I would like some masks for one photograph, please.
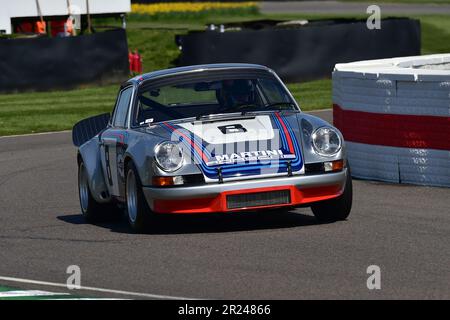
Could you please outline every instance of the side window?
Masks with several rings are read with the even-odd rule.
[[[118,127],[125,127],[127,116],[127,114],[133,89],[134,88],[130,87],[125,89],[121,92],[116,106],[114,115],[113,126]]]

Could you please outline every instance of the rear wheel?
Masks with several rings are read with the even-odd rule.
[[[311,207],[313,213],[318,220],[322,222],[331,222],[335,221],[344,220],[348,217],[351,211],[352,203],[352,180],[349,166],[347,170],[347,175],[345,187],[343,194],[336,198],[315,203]]]
[[[108,203],[100,203],[95,200],[92,195],[89,185],[89,177],[85,166],[83,161],[80,161],[78,168],[78,180],[79,198],[81,210],[82,214],[86,221],[91,222],[96,222],[117,216],[120,210],[114,204]]]
[[[134,232],[140,232],[145,230],[149,223],[151,212],[145,199],[143,194],[142,187],[137,171],[133,163],[131,161],[127,167],[126,176],[126,200],[127,216],[129,224]]]

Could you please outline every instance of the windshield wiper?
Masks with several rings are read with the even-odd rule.
[[[236,116],[242,115],[242,112],[233,112],[231,113],[207,113],[196,116],[196,120],[206,119],[219,118],[233,116],[233,115]]]
[[[198,117],[197,115],[195,119],[198,120],[209,118],[210,118],[212,114],[208,113],[204,113],[206,114],[199,114]]]

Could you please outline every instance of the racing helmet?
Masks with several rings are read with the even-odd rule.
[[[255,104],[255,89],[254,85],[252,81],[247,79],[237,79],[233,80],[224,80],[222,89],[227,107],[237,107],[242,105]]]

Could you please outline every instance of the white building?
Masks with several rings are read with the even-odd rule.
[[[12,18],[21,18],[52,17],[74,15],[82,15],[88,13],[92,15],[105,14],[119,14],[131,12],[131,5],[130,0],[0,0],[0,33],[5,34],[12,34]]]

